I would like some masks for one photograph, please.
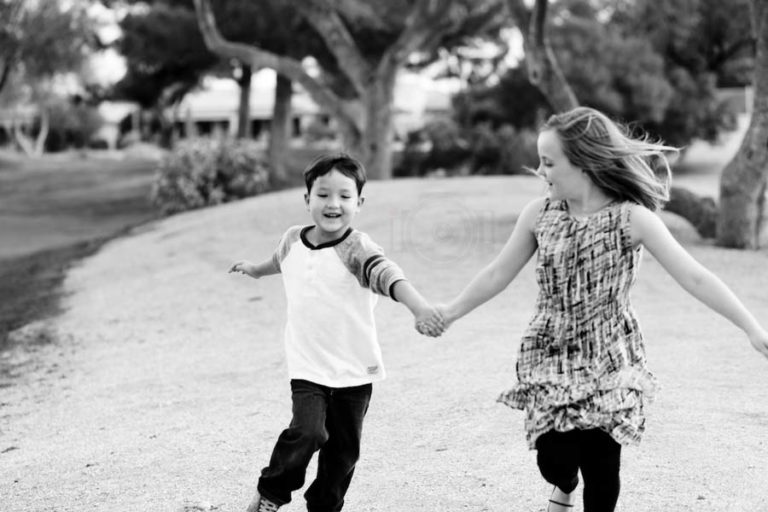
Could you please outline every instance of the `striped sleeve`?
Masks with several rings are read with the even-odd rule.
[[[357,279],[361,286],[368,289],[377,294],[397,300],[393,293],[394,283],[406,279],[402,269],[395,263],[386,257],[382,249],[365,234],[355,230],[349,237],[335,247],[338,254],[345,266]]]
[[[272,257],[273,263],[276,269],[280,270],[282,261],[284,260],[293,244],[294,243],[299,240],[302,226],[293,226],[284,233],[279,242]]]

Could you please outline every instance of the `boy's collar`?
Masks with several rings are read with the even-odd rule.
[[[309,231],[316,227],[315,225],[311,225],[303,228],[300,233],[300,237],[304,245],[308,248],[312,250],[317,250],[332,247],[342,242],[353,232],[353,228],[349,226],[342,236],[337,239],[316,245],[309,241],[307,235]]]

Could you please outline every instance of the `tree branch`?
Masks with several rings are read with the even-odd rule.
[[[506,3],[507,10],[512,18],[514,19],[522,34],[524,34],[523,28],[530,25],[531,12],[525,5],[524,0],[507,0]]]
[[[546,43],[546,18],[547,14],[548,0],[536,0],[528,28],[528,40],[534,45],[538,47],[543,47]]]
[[[4,62],[2,68],[2,72],[0,72],[0,91],[2,91],[7,82],[11,72],[12,66],[9,62]]]
[[[756,38],[752,36],[748,36],[740,39],[727,46],[721,51],[718,52],[708,63],[708,68],[714,71],[719,70],[720,67],[742,49],[746,47],[751,47],[754,49],[756,46]]]
[[[566,111],[579,105],[576,97],[564,76],[546,36],[546,19],[548,0],[536,0],[525,43],[525,56],[529,81],[541,91],[555,111]]]
[[[315,29],[325,42],[328,48],[336,58],[339,68],[347,77],[359,96],[363,96],[367,88],[367,84],[371,77],[372,70],[370,64],[361,54],[358,47],[335,8],[325,0],[301,0],[293,3],[295,7]]]
[[[217,28],[214,15],[210,5],[210,0],[194,0],[198,23],[206,44],[210,50],[218,55],[229,58],[234,58],[255,68],[270,68],[281,74],[302,85],[309,95],[320,105],[327,108],[329,113],[355,126],[359,126],[355,116],[346,106],[343,101],[328,88],[319,83],[315,78],[308,74],[299,61],[277,55],[254,46],[225,40]]]
[[[344,13],[344,17],[349,21],[362,23],[366,26],[379,30],[388,31],[392,30],[391,26],[385,22],[385,18],[381,16],[372,8],[370,3],[357,0],[335,0],[335,3],[338,7],[339,12]]]
[[[461,16],[466,16],[466,10],[456,3],[449,0],[419,0],[416,4],[406,20],[404,29],[397,40],[387,51],[385,60],[390,60],[396,65],[404,64],[410,54],[419,49],[427,50],[430,42],[437,40],[459,24]]]

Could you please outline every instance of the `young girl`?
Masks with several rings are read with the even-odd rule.
[[[598,111],[582,107],[549,118],[538,137],[539,173],[550,184],[548,196],[530,202],[523,210],[505,247],[452,302],[438,308],[446,327],[504,290],[537,250],[536,278],[540,288],[535,312],[522,340],[517,363],[518,385],[500,396],[499,401],[526,412],[525,425],[530,449],[537,449],[537,462],[542,476],[554,486],[547,511],[558,512],[573,508],[579,470],[584,481],[583,500],[585,512],[613,511],[619,495],[620,446],[639,443],[644,429],[644,407],[653,394],[656,380],[647,369],[643,338],[629,298],[644,246],[685,290],[743,330],[755,348],[768,358],[768,334],[723,282],[696,261],[675,240],[655,212],[667,198],[671,172],[665,154],[676,149],[630,136],[627,131]]]

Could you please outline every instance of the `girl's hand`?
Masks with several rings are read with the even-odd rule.
[[[433,307],[429,307],[416,316],[415,321],[415,327],[420,334],[432,337],[438,337],[444,333],[445,329],[441,315],[437,309]]]
[[[448,304],[436,304],[435,307],[441,318],[445,329],[446,329],[457,319],[452,316],[452,313]]]
[[[754,348],[764,356],[768,359],[768,333],[764,329],[760,329],[753,333],[749,333],[749,339]]]

